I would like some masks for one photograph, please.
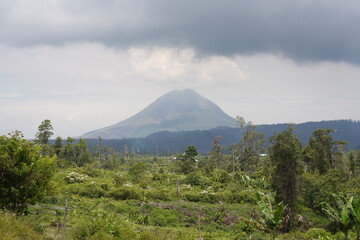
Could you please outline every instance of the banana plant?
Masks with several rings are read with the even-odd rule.
[[[353,227],[357,225],[355,217],[356,213],[355,209],[359,212],[360,210],[356,208],[354,209],[353,204],[353,197],[351,197],[347,199],[345,197],[341,197],[337,195],[333,194],[334,199],[335,201],[336,207],[332,207],[329,203],[325,202],[322,203],[322,209],[329,218],[336,223],[339,229],[339,230],[343,232],[345,236],[345,240],[348,240],[348,233]],[[360,221],[360,215],[359,217],[358,215],[359,219]]]
[[[355,201],[353,205],[354,209],[354,214],[355,226],[354,224],[356,235],[356,240],[360,240],[360,196],[359,198],[358,196],[357,201]]]
[[[257,191],[255,191],[256,198],[257,200],[257,204],[260,208],[261,212],[261,222],[264,228],[268,230],[271,234],[273,239],[277,238],[276,237],[276,230],[280,227],[283,220],[283,213],[286,207],[282,202],[279,203],[274,206],[273,205],[269,196],[269,195],[264,194]]]

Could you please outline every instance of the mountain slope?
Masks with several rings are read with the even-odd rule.
[[[236,124],[234,119],[225,113],[214,103],[190,89],[180,90],[174,90],[162,96],[147,107],[135,115],[123,121],[108,127],[89,132],[80,137],[85,138],[96,138],[99,136],[105,139],[114,139],[136,137],[144,137],[150,134],[161,131],[179,131],[202,130],[209,129],[220,126],[227,126],[232,127]]]

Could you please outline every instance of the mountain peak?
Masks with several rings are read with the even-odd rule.
[[[200,95],[190,88],[180,90],[174,90],[167,93],[160,97],[140,112],[129,118],[123,121],[108,127],[97,130],[87,133],[82,136],[84,138],[96,138],[99,136],[105,139],[110,139],[136,137],[144,137],[150,134],[160,131],[176,131],[199,130],[205,130],[220,126],[235,126],[235,120],[222,111],[217,105],[206,98]]]

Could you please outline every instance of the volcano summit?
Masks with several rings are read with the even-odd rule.
[[[167,93],[159,98],[154,102],[138,113],[131,117],[125,120],[110,126],[89,132],[80,137],[88,139],[100,137],[104,139],[116,139],[127,138],[144,137],[150,134],[161,131],[173,131],[206,130],[221,126],[235,127],[235,119],[223,112],[215,103],[200,95],[193,90],[189,89],[184,90],[175,90]]]

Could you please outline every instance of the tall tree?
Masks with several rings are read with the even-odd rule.
[[[255,126],[249,125],[242,138],[240,141],[239,148],[239,158],[240,168],[241,170],[246,172],[250,172],[255,170],[259,162],[260,158],[260,153],[264,151],[264,147],[263,146],[265,142],[265,138],[263,133],[259,133],[255,131]]]
[[[47,156],[42,158],[41,153],[41,148],[33,142],[31,141],[24,140],[21,132],[16,131],[8,136],[0,136],[0,208],[7,209],[18,213],[22,213],[26,212],[28,204],[33,204],[37,201],[42,199],[50,192],[50,181],[55,171],[55,167],[54,165],[55,159]]]
[[[66,146],[65,144],[64,149],[61,154],[63,159],[64,159],[67,164],[70,164],[75,162],[74,155],[75,154],[74,149],[73,143],[75,140],[74,138],[68,137],[66,141]]]
[[[352,177],[356,176],[355,175],[356,165],[355,159],[355,155],[353,151],[351,151],[348,156],[349,160],[349,169]]]
[[[318,171],[320,175],[327,173],[329,169],[335,167],[335,160],[334,153],[339,153],[339,149],[343,148],[343,146],[347,144],[345,141],[334,141],[330,133],[335,131],[331,129],[316,129],[313,133],[309,138],[308,145],[304,149],[304,156],[305,156],[304,160],[306,164],[307,169],[311,172]]]
[[[271,139],[271,145],[269,148],[270,159],[275,167],[273,178],[273,188],[276,193],[275,198],[276,202],[283,202],[287,207],[285,214],[285,218],[289,221],[285,221],[283,229],[285,231],[289,231],[294,216],[295,204],[298,192],[299,166],[302,156],[302,152],[301,143],[293,133],[293,127],[289,125],[288,129],[279,134],[275,134]]]
[[[185,150],[185,153],[180,157],[179,158],[177,162],[180,173],[187,174],[193,171],[194,171],[196,162],[195,158],[198,154],[195,146],[191,145]]]
[[[88,149],[87,142],[83,139],[81,138],[74,146],[74,162],[76,166],[82,166],[89,162],[90,160],[90,155]]]
[[[240,128],[242,128],[246,126],[246,122],[244,118],[241,116],[236,116],[236,126]]]
[[[53,131],[53,128],[50,120],[47,119],[43,121],[42,122],[38,127],[38,131],[40,131],[36,134],[36,138],[39,142],[43,144],[47,144],[49,139],[53,134],[52,129]]]
[[[212,149],[210,154],[210,158],[212,165],[216,168],[220,168],[224,161],[224,157],[222,153],[221,153],[224,148],[220,143],[222,137],[220,136],[216,136],[218,137],[215,137],[211,144],[212,145]]]
[[[60,136],[58,136],[55,141],[53,147],[54,150],[56,155],[59,157],[60,157],[61,152],[63,148],[62,139]]]

